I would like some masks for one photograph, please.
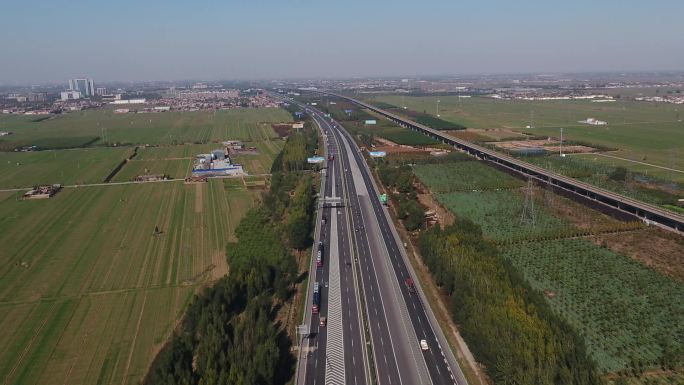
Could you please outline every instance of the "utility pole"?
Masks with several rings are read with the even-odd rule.
[[[534,110],[531,110],[530,113],[530,128],[534,128]]]
[[[529,177],[525,196],[525,200],[522,212],[521,213],[520,221],[522,224],[526,224],[534,226],[536,225],[536,218],[534,206],[534,183],[532,177]]]
[[[560,131],[560,157],[563,157],[562,149],[563,139],[563,129],[561,126]]]
[[[440,102],[439,98],[436,102],[436,116],[439,117],[440,117],[439,110],[439,104]]]

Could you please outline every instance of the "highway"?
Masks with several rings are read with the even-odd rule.
[[[574,179],[558,174],[498,152],[446,134],[403,117],[349,97],[327,92],[322,93],[344,99],[359,106],[373,111],[387,118],[403,127],[411,129],[422,133],[467,152],[481,159],[485,159],[555,186],[577,194],[618,210],[631,214],[650,224],[655,224],[667,229],[679,232],[684,231],[684,216],[669,211],[656,206],[614,193]]]
[[[358,291],[351,239],[351,230],[347,211],[342,203],[346,194],[337,142],[331,134],[331,127],[324,121],[319,121],[319,126],[324,134],[325,157],[332,156],[333,160],[327,162],[327,166],[322,173],[323,179],[319,202],[314,248],[310,270],[309,291],[305,309],[305,322],[309,330],[309,336],[302,340],[298,370],[297,384],[344,384],[365,385],[370,384]],[[313,286],[316,281],[319,285],[321,292],[321,301],[318,314],[312,314],[312,298]],[[323,262],[319,268],[315,262],[319,241],[323,244]],[[325,326],[321,325],[321,317],[328,318]]]
[[[311,268],[308,299],[306,303],[305,323],[310,329],[310,335],[302,340],[297,372],[297,384],[368,384],[375,382],[382,385],[397,384],[450,384],[467,385],[466,381],[426,300],[419,282],[415,278],[415,291],[411,292],[405,283],[407,278],[415,276],[405,251],[387,210],[380,202],[378,191],[369,169],[353,139],[341,126],[315,109],[302,106],[318,125],[324,135],[326,154],[335,157],[333,161],[328,161],[320,197],[315,242],[323,242],[325,261],[322,267],[316,269],[314,251]],[[322,298],[319,315],[328,317],[327,326],[319,326],[320,316],[311,314],[313,282],[319,282]],[[332,202],[331,197],[338,198],[336,207],[329,207],[325,202]],[[423,351],[420,345],[421,340],[427,341],[428,349]]]
[[[364,224],[359,219],[359,200],[355,189],[354,178],[350,178],[350,169],[348,153],[349,147],[338,131],[333,129],[330,123],[316,114],[315,118],[331,135],[340,146],[339,159],[343,162],[344,172],[344,180],[347,192],[347,209],[353,221],[352,228],[354,228],[354,242],[356,246],[358,262],[355,259],[355,268],[361,267],[359,270],[361,275],[370,331],[375,367],[378,383],[397,384],[401,383],[399,368],[395,355],[390,330],[390,325],[388,321],[386,305],[390,305],[389,300],[385,301],[381,293],[371,257],[369,237],[366,231],[361,232]],[[378,247],[377,242],[374,246],[377,252]]]
[[[414,278],[414,274],[386,208],[379,202],[379,191],[362,156],[351,137],[345,130],[338,130],[338,134],[344,136],[347,146],[353,148],[346,153],[352,155],[352,159],[346,159],[350,169],[359,171],[358,175],[363,179],[353,181],[364,188],[356,190],[361,208],[361,219],[370,227],[366,233],[372,235],[371,239],[381,242],[387,264],[384,272],[386,280],[381,284],[393,283],[386,292],[398,295],[397,301],[402,308],[401,320],[406,328],[414,333],[408,336],[408,349],[404,346],[394,350],[401,362],[400,371],[404,369],[404,365],[410,366],[408,361],[415,360],[415,381],[406,383],[453,384],[456,383],[465,384],[466,382],[448,347],[443,335],[435,332],[439,327],[422,295],[422,289],[417,293],[411,293],[405,283],[407,278]],[[421,352],[418,340],[427,340],[429,351]],[[382,267],[382,262],[378,263],[377,253],[371,263]],[[447,360],[445,354],[451,355],[452,361]],[[391,321],[398,323],[396,315]],[[401,329],[394,324],[394,329]],[[402,375],[402,379],[410,377]],[[357,175],[353,170],[352,175]],[[432,320],[427,315],[432,315]],[[420,357],[416,358],[417,353]]]
[[[343,171],[336,180],[342,179],[342,189],[345,193],[345,210],[337,210],[341,213],[348,212],[349,225],[353,228],[350,254],[358,258],[352,261],[351,273],[359,272],[372,351],[374,373],[377,384],[467,384],[426,301],[419,284],[415,285],[417,293],[411,293],[405,283],[407,277],[415,277],[387,210],[379,201],[378,190],[367,166],[354,141],[339,125],[309,107],[308,111],[322,128],[331,143],[336,143],[336,161],[341,161]],[[357,360],[359,352],[345,339],[345,365],[349,364],[349,357]],[[357,374],[357,370],[346,368],[347,383],[354,383],[349,376]],[[419,341],[425,339],[430,349],[426,351],[421,350]],[[347,244],[341,245],[340,255],[347,255]],[[350,312],[349,319],[354,316]]]

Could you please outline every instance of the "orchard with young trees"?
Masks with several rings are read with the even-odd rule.
[[[436,282],[452,300],[452,315],[469,347],[478,361],[483,364],[495,384],[541,385],[548,384],[600,384],[594,363],[589,359],[582,339],[578,337],[569,325],[554,314],[537,292],[533,291],[500,254],[494,244],[484,239],[480,227],[467,219],[457,218],[454,224],[443,229],[438,226],[422,233],[419,241],[420,251]]]

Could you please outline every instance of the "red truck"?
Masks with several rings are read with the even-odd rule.
[[[415,288],[413,280],[410,277],[405,280],[405,282],[406,286],[410,294],[411,293],[415,293]]]

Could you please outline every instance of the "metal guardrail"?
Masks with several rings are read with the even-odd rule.
[[[345,360],[342,309],[339,257],[339,242],[337,234],[337,227],[340,216],[336,207],[332,207],[330,215],[331,227],[330,235],[329,260],[328,296],[327,333],[325,379],[325,384],[338,385],[345,385]],[[332,195],[336,196],[334,168],[331,177],[333,181],[332,187],[333,191]]]
[[[361,276],[358,254],[356,233],[351,230],[355,227],[353,213],[351,208],[351,204],[344,206],[347,216],[347,238],[350,244],[351,253],[350,254],[354,284],[354,289],[356,298],[357,310],[359,317],[359,324],[362,343],[362,351],[364,367],[364,373],[366,384],[371,385],[376,383],[375,368],[375,363],[372,361],[375,359],[374,350],[371,343],[372,337],[370,336],[371,332],[367,317],[367,306],[363,290],[363,280]],[[347,202],[351,202],[348,189],[347,174],[341,172],[342,182],[342,189],[343,199]],[[340,170],[344,168],[341,151],[342,147],[337,138],[333,133],[333,139],[336,143],[340,158],[337,160],[340,165]],[[369,358],[373,355],[373,359]]]

